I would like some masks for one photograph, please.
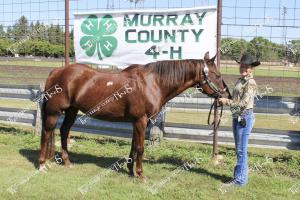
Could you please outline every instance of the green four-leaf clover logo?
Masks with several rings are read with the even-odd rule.
[[[80,42],[80,44],[81,48],[85,50],[86,55],[92,57],[95,53],[96,50],[97,52],[98,57],[101,61],[103,59],[102,56],[103,55],[106,57],[110,57],[114,51],[117,47],[117,39],[111,35],[116,32],[117,28],[117,24],[116,22],[111,15],[106,15],[102,17],[98,21],[98,17],[94,15],[90,15],[87,19],[85,19],[81,25],[81,30],[86,36],[81,37]]]

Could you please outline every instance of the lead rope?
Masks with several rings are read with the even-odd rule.
[[[209,126],[210,124],[210,126],[214,125],[215,121],[211,123],[210,120],[212,111],[216,103],[217,105],[218,103],[219,98],[220,97],[216,98],[215,99],[210,108],[210,109],[207,122]],[[223,105],[218,105],[217,108],[220,107],[221,107],[221,110],[219,120],[218,120],[216,128],[218,128],[220,124],[223,113]],[[216,111],[218,110],[214,110],[214,114]]]

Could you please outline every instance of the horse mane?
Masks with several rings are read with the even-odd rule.
[[[156,73],[160,78],[163,85],[166,86],[178,86],[183,84],[192,77],[196,77],[198,79],[200,78],[201,68],[202,63],[203,65],[203,60],[199,60],[192,59],[188,60],[180,60],[172,61],[174,60],[161,61],[150,63],[145,65],[145,68],[152,72]]]
[[[140,67],[142,66],[137,64],[133,64],[131,65],[126,68],[120,71],[123,71],[121,72],[129,71],[135,69],[139,67]]]

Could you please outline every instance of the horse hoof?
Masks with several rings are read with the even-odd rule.
[[[74,165],[71,163],[70,163],[65,166],[68,168],[74,168]]]
[[[47,168],[45,164],[40,164],[38,170],[38,171],[42,172],[46,172],[47,170]]]
[[[148,178],[146,176],[142,175],[140,175],[139,178],[140,178],[142,182],[146,184],[148,182]]]
[[[69,158],[68,160],[64,160],[63,164],[67,167],[68,167],[72,165],[74,165],[70,162]],[[62,164],[62,162],[58,163],[56,164]]]
[[[59,162],[55,162],[60,165],[65,165],[66,167],[70,167],[72,164],[70,160],[69,159],[68,157],[67,159],[63,159]]]
[[[135,177],[135,174],[132,172],[130,172],[128,173],[129,177]]]

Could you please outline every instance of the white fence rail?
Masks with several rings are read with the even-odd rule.
[[[300,149],[300,132],[296,131],[283,131],[267,129],[254,129],[250,137],[249,143],[253,146],[268,148]],[[212,143],[212,128],[204,125],[172,123],[165,123],[163,134],[164,139],[177,140],[182,140],[195,142]],[[132,126],[130,123],[120,122],[111,122],[92,119],[85,124],[81,124],[79,120],[76,121],[71,130],[82,132],[112,136],[130,138],[132,134]],[[257,107],[255,112],[265,112],[279,114],[287,114],[296,111],[299,107],[297,98],[268,97],[257,102]],[[36,110],[28,110],[11,108],[4,108],[0,107],[0,121],[3,123],[14,123],[27,125],[35,127],[38,121]],[[33,99],[38,94],[39,90],[37,86],[24,86],[20,87],[12,86],[0,86],[0,98],[11,99],[25,99],[23,100]],[[192,98],[182,95],[180,95],[169,102],[168,105],[177,108],[197,109],[204,110],[209,108],[211,102],[210,98],[201,97],[198,95]],[[231,130],[222,126],[218,132],[219,139],[219,143],[228,144],[233,144],[233,138]],[[62,124],[63,116],[59,120],[58,127]]]

